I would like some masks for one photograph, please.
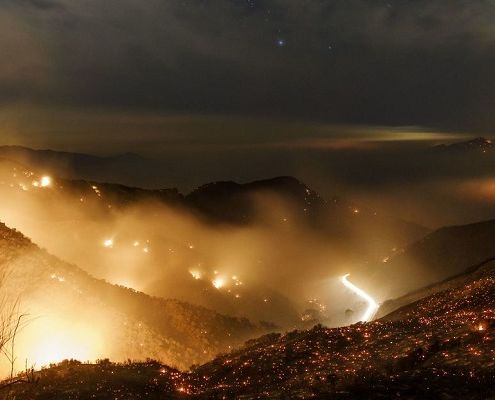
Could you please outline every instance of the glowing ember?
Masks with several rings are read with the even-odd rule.
[[[106,239],[105,241],[104,239],[103,246],[107,248],[112,248],[114,244],[114,243],[113,239]]]
[[[201,272],[200,272],[196,270],[192,270],[190,271],[189,271],[192,277],[197,280],[201,279],[202,275]]]
[[[41,187],[47,187],[51,185],[51,181],[52,183],[51,177],[47,176],[43,176],[41,179],[40,184]]]
[[[225,284],[225,282],[223,278],[217,277],[219,278],[216,278],[212,281],[212,285],[217,289],[218,289],[222,288]]]
[[[347,279],[350,274],[347,274],[341,277],[341,282],[349,289],[368,303],[368,307],[361,318],[360,321],[366,322],[372,319],[379,307],[379,306],[372,297],[362,290],[350,282]]]

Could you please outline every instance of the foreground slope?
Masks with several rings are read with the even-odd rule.
[[[0,270],[9,274],[5,289],[13,298],[19,296],[23,312],[28,312],[33,319],[21,335],[26,336],[20,346],[21,355],[37,365],[65,358],[93,359],[107,356],[116,359],[141,359],[153,357],[180,368],[188,368],[191,364],[203,362],[248,338],[259,334],[264,330],[245,319],[227,317],[210,310],[178,301],[156,298],[94,278],[74,265],[68,264],[42,250],[21,234],[0,223]]]
[[[154,377],[150,377],[148,367],[136,367],[135,380],[121,379],[118,390],[108,391],[115,385],[94,371],[85,381],[72,383],[70,398],[82,398],[84,387],[101,387],[95,397],[103,399],[133,399],[134,385],[139,385],[143,391],[161,374],[171,385],[155,398],[165,399],[180,395],[196,399],[233,398],[255,399],[260,398],[290,399],[297,398],[373,399],[405,398],[410,399],[489,399],[495,395],[495,262],[489,262],[470,272],[458,287],[439,292],[401,309],[378,321],[333,329],[317,326],[307,331],[296,331],[285,334],[270,334],[247,342],[243,348],[221,356],[187,373],[177,375],[172,371],[160,365],[152,366]],[[69,375],[91,370],[101,371],[100,366],[80,366],[72,369],[64,368],[62,374],[59,367],[43,371],[38,375],[46,383],[32,386],[24,385],[15,388],[19,399],[49,398],[71,379]],[[121,374],[125,366],[113,365],[116,373]]]
[[[334,329],[328,329],[318,326],[308,331],[269,335],[249,343],[243,349],[218,358],[196,369],[192,375],[204,398],[217,395],[264,394],[268,396],[296,396],[309,397],[316,395],[332,394],[337,398],[386,398],[390,396],[420,399],[457,398],[469,399],[482,398],[495,395],[495,298],[495,263],[484,264],[458,287],[434,294],[375,322]]]

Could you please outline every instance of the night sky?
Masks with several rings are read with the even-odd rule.
[[[494,126],[495,86],[495,2],[490,0],[211,0],[4,0],[0,2],[0,137],[3,143],[102,154],[131,151],[169,160],[172,173],[162,184],[191,185],[214,179],[249,179],[289,173],[298,174],[328,192],[344,181],[353,185],[385,184],[397,178],[386,173],[404,158],[395,147],[391,154],[369,153],[371,149],[397,143],[434,143],[479,135],[490,136]],[[345,151],[345,164],[359,171],[364,150],[379,172],[364,174],[335,174],[343,166],[328,159]],[[409,180],[418,175],[417,168],[399,168]],[[383,156],[394,161],[383,168]],[[381,182],[375,174],[385,177]]]

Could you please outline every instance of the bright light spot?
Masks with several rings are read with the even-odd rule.
[[[43,176],[41,179],[40,183],[41,187],[46,187],[50,186],[52,181],[50,176]]]
[[[138,247],[140,243],[138,242],[140,241],[134,241],[133,245],[134,247]]]
[[[146,247],[144,249],[143,247],[143,252],[148,253],[149,253],[149,249],[150,248]]]
[[[113,280],[118,285],[122,286],[129,289],[136,290],[137,290],[137,285],[129,279],[125,278],[118,278]]]
[[[35,323],[20,335],[19,351],[25,354],[25,358],[29,365],[33,364],[38,368],[67,359],[75,359],[83,361],[92,360],[98,357],[102,349],[102,339],[98,331],[94,327],[87,325],[73,325],[64,321],[56,319],[48,319],[40,318],[39,322]]]
[[[480,331],[484,331],[485,329],[485,327],[483,323],[479,323],[478,327],[477,325],[477,330]]]
[[[347,274],[341,277],[341,282],[349,289],[368,303],[368,306],[366,310],[360,320],[364,322],[370,321],[378,310],[379,306],[372,297],[362,290],[347,280],[350,274]]]
[[[219,278],[216,278],[212,281],[212,285],[217,289],[218,289],[222,288],[225,284],[225,282],[223,278],[217,277]]]
[[[201,279],[202,275],[200,271],[194,270],[190,270],[192,271],[189,271],[192,277],[196,280],[197,280]]]
[[[359,214],[360,210],[356,208],[354,209],[353,210],[354,215],[355,214]]]
[[[106,239],[105,241],[104,239],[103,246],[107,248],[112,248],[114,244],[114,243],[113,239]]]

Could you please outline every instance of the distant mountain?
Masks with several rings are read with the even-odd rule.
[[[32,329],[38,330],[35,346],[51,348],[43,341],[51,339],[53,335],[63,334],[66,341],[73,337],[73,342],[64,349],[63,344],[54,354],[69,357],[81,356],[77,349],[89,347],[99,349],[101,354],[87,354],[87,358],[110,357],[128,357],[132,359],[156,358],[181,368],[202,362],[250,337],[254,336],[273,326],[254,325],[246,319],[228,317],[198,306],[174,300],[164,300],[94,278],[77,267],[62,261],[39,248],[20,233],[0,223],[0,272],[8,276],[7,284],[3,289],[3,294],[10,293],[13,297],[20,296],[22,311],[27,312],[35,319]],[[43,337],[43,331],[57,329],[50,335]],[[28,334],[31,327],[29,323],[25,330]]]
[[[242,184],[234,182],[217,182],[206,184],[193,191],[185,197],[185,202],[188,206],[206,216],[212,221],[243,223],[251,222],[259,212],[254,196],[258,194],[275,194],[288,201],[303,214],[308,218],[314,217],[323,211],[326,203],[317,193],[293,177],[284,176]]]
[[[375,212],[335,198],[327,202],[315,191],[293,177],[283,176],[241,184],[229,181],[208,183],[185,195],[180,194],[178,190],[174,188],[155,190],[137,189],[133,183],[140,181],[138,177],[160,175],[163,165],[152,159],[146,158],[134,153],[128,153],[107,157],[103,157],[80,153],[65,152],[50,150],[37,150],[20,146],[0,146],[0,157],[16,162],[37,174],[47,174],[64,181],[63,186],[79,190],[96,185],[102,187],[110,196],[113,201],[126,203],[151,198],[180,203],[188,209],[193,210],[208,218],[212,222],[241,223],[252,220],[257,209],[252,197],[258,194],[274,194],[290,202],[305,218],[325,224],[330,219],[333,230],[348,230],[348,221],[357,221],[355,211],[359,208],[359,218],[364,219],[369,213],[377,226],[399,224],[397,232],[403,232],[407,243],[411,238],[417,238],[426,232],[426,228],[389,217],[377,216]],[[339,221],[342,217],[347,220],[342,227]],[[330,210],[330,216],[321,217]],[[121,184],[111,184],[117,181]]]
[[[362,235],[371,241],[376,240],[378,248],[384,248],[384,237],[398,245],[408,243],[421,237],[429,231],[425,227],[393,217],[384,215],[341,199],[336,198],[326,201],[315,191],[293,177],[283,176],[241,184],[234,182],[217,182],[206,184],[184,196],[176,188],[151,190],[91,180],[69,180],[58,176],[55,172],[52,176],[54,183],[49,194],[55,197],[58,192],[71,194],[76,200],[95,201],[100,202],[105,210],[109,206],[124,207],[145,200],[153,200],[191,212],[211,223],[245,224],[259,222],[259,217],[274,217],[260,207],[263,201],[283,201],[275,204],[280,209],[288,205],[287,212],[297,217],[300,223],[304,221],[334,236],[349,237]],[[19,190],[31,189],[34,178],[40,179],[43,172],[30,164],[0,158],[0,174],[3,178],[0,185]]]
[[[21,146],[0,146],[0,157],[7,158],[29,166],[34,169],[44,173],[48,173],[61,178],[113,182],[117,181],[124,184],[132,184],[140,181],[143,176],[149,175],[150,171],[156,170],[159,166],[154,160],[146,158],[134,153],[130,153],[118,154],[114,156],[103,157],[81,153],[77,153],[48,150],[37,150]]]
[[[449,144],[441,144],[434,147],[435,150],[443,152],[451,152],[455,153],[468,152],[480,152],[484,153],[492,151],[494,148],[494,144],[491,139],[489,139],[482,137],[478,137],[467,141],[458,142]]]

